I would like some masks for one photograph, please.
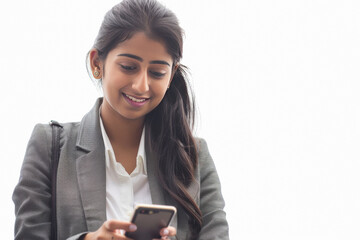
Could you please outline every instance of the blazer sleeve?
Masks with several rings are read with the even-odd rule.
[[[25,155],[20,174],[19,181],[14,190],[12,198],[15,205],[15,226],[14,239],[50,239],[51,229],[51,171],[51,146],[52,142],[51,137],[51,127],[46,124],[37,124],[35,127],[29,140]],[[68,239],[77,239],[85,234],[81,233]]]
[[[46,135],[45,125],[39,124],[35,126],[35,127],[29,140],[20,174],[19,181],[14,190],[12,198],[15,205],[15,213],[16,217],[15,222],[15,239],[50,239],[51,227],[51,215],[50,207],[51,203],[50,158],[50,154],[51,136]]]
[[[221,187],[218,175],[212,158],[208,150],[207,144],[204,139],[199,139],[199,145],[200,149],[199,154],[200,180],[200,209],[202,213],[203,219],[203,223],[201,231],[199,237],[200,240],[225,240],[229,239],[229,230],[225,212],[224,211],[225,202],[221,193]]]

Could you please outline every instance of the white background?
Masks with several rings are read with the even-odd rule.
[[[192,74],[191,80],[196,94],[199,114],[197,134],[206,139],[220,175],[230,229],[231,239],[359,239],[360,211],[360,129],[359,125],[360,117],[360,5],[358,0],[277,0],[204,1],[176,0],[162,0],[166,5],[176,13],[186,33],[183,63],[191,68]],[[20,0],[16,1],[2,1],[0,7],[0,61],[1,94],[0,154],[1,166],[0,180],[1,188],[1,239],[13,239],[14,207],[10,197],[17,181],[26,145],[34,125],[39,122],[46,123],[52,118],[62,122],[77,121],[91,108],[99,94],[87,75],[85,64],[85,55],[92,45],[105,12],[118,1],[109,0],[89,1]]]

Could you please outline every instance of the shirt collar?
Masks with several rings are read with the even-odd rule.
[[[147,174],[146,156],[145,151],[145,125],[143,128],[139,146],[136,159],[136,164],[137,164],[136,168],[139,166],[143,166],[143,169],[140,169],[140,172],[143,172],[146,176]],[[99,111],[100,126],[103,139],[105,148],[105,154],[108,154],[113,156],[109,159],[111,162],[111,159],[115,161],[115,154],[112,147],[111,143],[105,130],[101,116]],[[109,161],[107,161],[105,166],[109,167]]]
[[[138,161],[142,161],[144,169],[143,170],[146,176],[147,174],[147,168],[146,161],[145,144],[145,127],[144,125],[142,132],[141,138],[137,155],[137,159],[142,159]]]

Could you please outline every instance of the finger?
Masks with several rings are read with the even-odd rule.
[[[160,234],[160,235],[164,237],[169,236],[175,236],[176,234],[176,228],[169,226],[169,227],[161,229]]]
[[[121,229],[118,229],[114,231],[113,236],[113,240],[134,240],[129,238],[128,238],[124,235],[125,231]]]
[[[123,229],[123,230],[132,232],[136,230],[137,229],[136,225],[129,222],[114,220],[109,220],[104,223],[104,226],[108,231],[115,232],[115,230],[119,229]]]

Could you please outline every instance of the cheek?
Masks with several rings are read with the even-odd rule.
[[[167,86],[168,86],[167,82],[161,82],[160,84],[160,82],[156,84],[153,87],[153,92],[158,96],[156,97],[163,98],[167,90]]]
[[[116,72],[112,73],[108,73],[108,74],[103,80],[103,87],[108,88],[110,89],[108,90],[115,90],[123,87],[128,84],[132,80],[129,78],[130,77],[123,74]]]

